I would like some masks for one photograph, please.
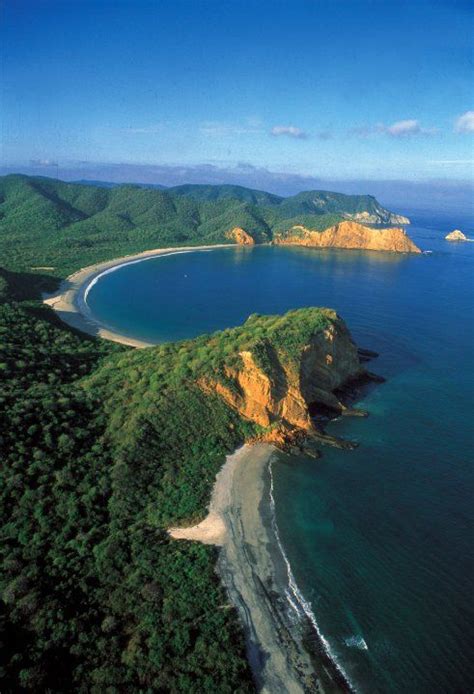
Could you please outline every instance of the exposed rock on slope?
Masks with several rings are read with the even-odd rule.
[[[460,230],[456,229],[446,235],[445,239],[449,241],[467,241],[468,239],[464,233]]]
[[[226,237],[234,241],[239,245],[254,245],[255,241],[253,237],[243,229],[239,227],[235,227],[227,233]]]
[[[89,379],[86,387],[93,388],[106,404],[117,416],[111,417],[108,435],[113,439],[125,440],[128,447],[135,445],[134,438],[146,429],[150,437],[152,428],[157,442],[163,440],[164,449],[169,445],[167,430],[172,422],[181,422],[179,436],[194,440],[197,424],[205,417],[217,417],[234,431],[237,418],[245,431],[245,441],[266,440],[282,445],[297,444],[307,438],[351,448],[351,443],[331,439],[312,418],[332,412],[339,414],[364,414],[350,408],[341,399],[341,392],[356,381],[371,377],[363,364],[372,354],[357,349],[343,320],[331,309],[308,308],[291,311],[284,315],[252,315],[242,326],[189,340],[129,352],[109,362]],[[213,430],[206,430],[206,436],[212,438]],[[139,419],[147,424],[136,424]]]
[[[288,344],[292,349],[280,348],[281,333],[258,341],[254,347],[240,352],[240,363],[236,366],[224,366],[225,379],[202,378],[199,384],[207,392],[215,392],[245,418],[264,428],[260,438],[277,443],[285,443],[293,440],[302,434],[321,438],[322,433],[315,425],[309,411],[310,405],[313,411],[321,406],[324,411],[328,408],[338,413],[347,412],[346,406],[340,400],[335,392],[349,382],[370,376],[360,362],[358,351],[345,324],[334,311],[327,309],[306,309],[285,315]],[[309,330],[303,340],[296,333],[298,315],[307,316],[312,310],[314,318],[314,330]],[[328,443],[341,443],[324,436]],[[252,321],[263,320],[267,317],[257,317]]]
[[[273,243],[281,245],[301,245],[311,247],[357,249],[411,253],[421,253],[420,249],[415,245],[402,228],[375,229],[364,226],[355,222],[344,221],[321,232],[312,230],[300,225],[293,226],[286,234],[275,235]]]
[[[410,220],[406,216],[400,215],[386,211],[382,209],[375,212],[370,212],[366,211],[350,214],[344,214],[343,216],[347,219],[361,223],[374,224],[383,224],[387,223],[396,224],[410,224]]]

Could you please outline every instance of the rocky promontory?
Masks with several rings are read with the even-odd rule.
[[[120,359],[121,368],[112,375],[110,370],[100,370],[93,378],[95,388],[100,387],[101,397],[120,413],[120,425],[116,433],[120,436],[136,419],[139,410],[150,426],[152,421],[160,421],[156,435],[160,438],[164,421],[182,420],[181,436],[196,437],[196,398],[200,403],[199,424],[203,413],[219,412],[220,421],[226,419],[234,432],[237,420],[245,433],[240,442],[266,441],[285,447],[310,445],[311,441],[348,448],[353,447],[351,443],[332,438],[325,433],[322,422],[332,416],[366,414],[351,407],[348,391],[361,382],[375,378],[366,368],[366,362],[375,354],[357,348],[344,322],[334,310],[325,308],[306,308],[290,311],[283,315],[253,315],[241,326],[179,343],[170,343],[128,353]]]
[[[396,227],[381,229],[368,227],[352,221],[343,221],[323,231],[309,229],[302,225],[295,225],[286,232],[274,235],[273,243],[277,245],[297,245],[321,248],[334,248],[357,249],[406,253],[421,253],[421,251],[408,236],[404,229]]]
[[[245,419],[251,421],[260,428],[258,439],[282,445],[290,444],[306,437],[318,439],[325,443],[340,445],[344,444],[328,436],[315,425],[314,415],[329,410],[336,414],[362,414],[344,404],[341,392],[350,383],[373,377],[361,363],[365,360],[354,343],[344,322],[332,309],[304,309],[290,312],[284,316],[253,316],[245,323],[244,328],[262,336],[240,351],[234,364],[223,364],[221,375],[217,378],[207,375],[198,382],[205,392],[216,393]]]

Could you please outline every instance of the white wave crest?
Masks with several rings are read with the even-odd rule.
[[[270,482],[270,498],[271,518],[272,528],[276,538],[279,549],[286,565],[288,582],[288,587],[285,591],[288,603],[296,614],[298,618],[305,616],[309,620],[316,632],[327,654],[346,681],[350,683],[353,691],[357,692],[344,669],[338,661],[337,657],[332,650],[329,643],[322,633],[318,625],[310,604],[304,597],[297,585],[289,561],[282,545],[276,520],[276,511],[273,491],[274,487],[273,478],[272,462],[271,461],[269,466]]]
[[[344,638],[344,642],[348,647],[355,648],[362,650],[368,650],[368,646],[365,640],[362,636],[358,635],[353,635],[348,637]]]
[[[189,250],[184,250],[174,251],[167,253],[156,253],[158,254],[132,260],[129,260],[104,270],[94,277],[84,290],[83,297],[83,302],[87,307],[87,298],[91,289],[101,278],[126,266],[136,264],[150,260],[181,254],[197,252],[209,252],[214,249],[193,249]]]

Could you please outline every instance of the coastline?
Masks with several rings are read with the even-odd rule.
[[[332,660],[309,609],[297,588],[279,538],[274,513],[271,461],[276,449],[270,444],[259,443],[254,445],[246,444],[229,456],[217,475],[209,507],[209,514],[200,524],[186,528],[170,528],[168,532],[174,539],[199,541],[220,546],[217,571],[233,605],[237,608],[243,625],[247,643],[247,654],[259,690],[273,694],[280,692],[338,694],[352,691],[343,674]]]
[[[104,274],[117,270],[121,267],[129,264],[141,262],[160,256],[197,251],[207,251],[219,248],[237,247],[233,244],[216,244],[214,245],[192,246],[161,248],[145,251],[137,254],[121,257],[82,268],[69,276],[62,281],[57,291],[52,294],[43,294],[43,302],[55,310],[61,320],[71,327],[89,335],[109,340],[132,347],[139,348],[152,347],[153,343],[132,338],[107,328],[93,318],[88,308],[85,300],[89,288]]]
[[[275,520],[270,467],[275,448],[268,444],[246,444],[229,456],[216,478],[208,515],[202,522],[189,528],[169,528],[172,538],[197,541],[221,547],[216,569],[232,603],[238,610],[246,636],[248,656],[259,690],[272,694],[276,692],[334,694],[352,691],[345,678],[331,658],[313,617],[302,596],[295,593],[293,601],[290,594],[296,588],[289,564],[279,538]],[[51,307],[65,323],[84,333],[137,348],[150,347],[154,344],[138,340],[108,329],[93,318],[86,302],[88,291],[101,276],[127,265],[166,255],[235,247],[235,243],[212,245],[162,248],[113,259],[82,268],[66,278],[55,293],[43,296],[43,302]]]

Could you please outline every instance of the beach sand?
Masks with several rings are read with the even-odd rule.
[[[304,618],[291,609],[287,597],[289,585],[288,567],[280,550],[273,526],[269,498],[269,463],[276,449],[268,444],[245,445],[227,458],[226,463],[216,477],[208,515],[203,522],[188,528],[172,528],[168,531],[173,538],[195,540],[220,546],[217,570],[232,602],[238,610],[246,635],[248,657],[259,689],[269,694],[315,692],[347,692],[348,688],[338,678],[314,631]],[[310,642],[310,654],[302,644]]]
[[[152,258],[171,254],[231,247],[235,247],[235,244],[217,244],[213,245],[163,248],[148,251],[103,262],[83,268],[71,275],[62,282],[57,292],[43,296],[43,301],[57,312],[58,316],[68,325],[87,334],[99,337],[133,347],[140,348],[152,346],[150,343],[129,337],[108,329],[95,320],[88,309],[84,299],[88,287],[104,273],[127,264],[143,261]]]

